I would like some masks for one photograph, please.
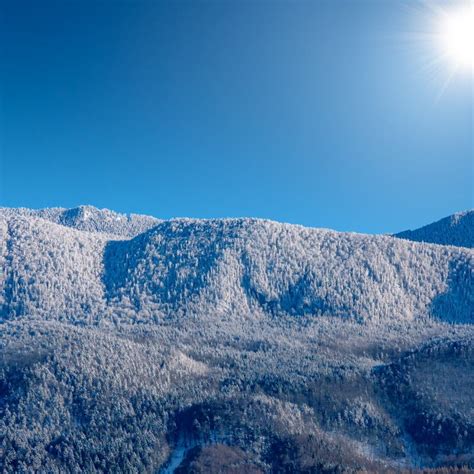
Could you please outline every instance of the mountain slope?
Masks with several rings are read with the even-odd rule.
[[[474,449],[472,411],[473,327],[422,324],[410,326],[373,327],[334,319],[323,318],[298,320],[290,318],[276,324],[248,319],[244,324],[206,319],[156,326],[136,326],[126,331],[84,328],[53,322],[23,320],[3,323],[0,333],[0,471],[6,473],[29,472],[140,472],[151,473],[192,472],[215,474],[223,472],[296,473],[321,472],[334,474],[363,472],[392,473],[419,466],[464,465],[474,468]],[[226,466],[238,453],[243,465]]]
[[[470,248],[474,248],[474,210],[469,210],[451,215],[438,221],[415,230],[409,230],[395,234],[395,237],[415,241],[457,246]]]
[[[0,297],[0,319],[27,316],[47,319],[52,318],[79,321],[91,320],[103,310],[104,295],[101,280],[101,255],[108,240],[104,235],[81,232],[37,218],[21,216],[7,219],[0,219],[0,227],[2,275]]]
[[[141,308],[153,309],[156,313],[165,315],[187,311],[192,313],[213,312],[218,314],[325,315],[353,318],[363,321],[391,320],[395,319],[408,320],[429,315],[445,320],[472,323],[473,283],[473,252],[405,242],[388,237],[348,234],[263,221],[242,219],[201,221],[181,220],[165,222],[130,242],[112,242],[106,247],[105,258],[106,291],[109,298],[120,306],[130,301],[139,312]],[[450,295],[455,289],[458,293],[454,299]]]
[[[409,242],[391,237],[341,233],[253,219],[197,220],[182,219],[163,222],[130,240],[110,240],[106,235],[75,230],[34,217],[16,216],[0,220],[4,224],[0,244],[4,269],[1,293],[3,302],[0,319],[34,316],[76,322],[95,321],[150,322],[187,315],[209,315],[239,317],[318,316],[325,315],[367,322],[422,319],[428,317],[459,323],[473,323],[474,300],[473,251],[465,249]]]

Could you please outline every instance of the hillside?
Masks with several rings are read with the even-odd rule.
[[[451,215],[438,221],[415,230],[409,230],[395,234],[396,237],[415,241],[457,246],[470,248],[474,248],[474,210],[469,210]]]
[[[112,240],[105,234],[80,231],[36,217],[23,215],[0,218],[0,255],[4,269],[1,287],[1,319],[33,316],[75,322],[97,321],[156,322],[162,319],[193,315],[208,315],[237,317],[320,316],[324,315],[366,322],[422,319],[427,317],[458,323],[473,322],[473,255],[471,250],[410,242],[386,236],[374,236],[336,232],[252,219],[204,220],[179,219],[163,222],[130,240]]]
[[[416,472],[420,468],[474,469],[474,417],[472,400],[474,365],[474,253],[473,249],[405,240],[393,237],[334,232],[256,219],[173,220],[161,221],[136,216],[117,221],[115,212],[80,207],[74,210],[0,210],[0,472],[201,473],[373,473]]]
[[[240,323],[204,318],[167,324],[138,326],[120,331],[76,327],[63,323],[25,320],[4,323],[0,335],[0,470],[7,473],[28,472],[131,472],[260,473],[355,472],[394,473],[410,468],[445,466],[474,466],[474,425],[472,413],[473,327],[434,324],[369,326],[331,318],[287,319],[271,322],[247,320]]]

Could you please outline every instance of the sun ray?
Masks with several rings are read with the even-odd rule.
[[[418,0],[404,4],[407,11],[411,12],[411,16],[423,20],[410,30],[398,34],[398,41],[407,50],[417,51],[420,64],[419,72],[430,77],[437,82],[439,91],[435,102],[439,102],[457,75],[464,74],[472,74],[474,80],[474,0],[455,1]]]
[[[451,60],[459,68],[472,68],[474,64],[474,2],[469,6],[451,10],[445,10],[440,13],[438,31],[439,46],[445,55],[447,59]]]

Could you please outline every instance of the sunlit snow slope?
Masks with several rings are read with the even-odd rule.
[[[428,317],[451,322],[472,323],[474,303],[473,250],[414,242],[391,237],[334,232],[254,219],[193,220],[181,219],[160,222],[130,240],[123,236],[135,234],[137,228],[151,226],[152,220],[124,219],[121,230],[106,223],[114,213],[88,208],[69,211],[48,211],[4,210],[0,212],[0,258],[2,263],[0,319],[35,317],[85,323],[101,321],[154,322],[166,318],[206,315],[259,318],[263,317],[324,315],[363,321],[406,321]],[[75,216],[79,213],[90,213],[94,218],[93,224],[87,225],[87,215],[64,222],[65,216]]]

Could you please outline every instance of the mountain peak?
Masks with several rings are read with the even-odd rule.
[[[461,211],[435,222],[414,230],[407,230],[394,235],[396,237],[409,240],[446,245],[450,245],[470,248],[474,248],[474,210]]]
[[[151,216],[135,214],[124,214],[115,212],[108,209],[100,209],[90,205],[81,205],[73,208],[63,208],[59,207],[39,209],[35,209],[19,208],[15,209],[9,208],[0,208],[0,215],[15,216],[26,216],[40,218],[60,225],[78,230],[96,233],[102,233],[124,238],[130,238],[144,232],[158,224],[161,220]]]

